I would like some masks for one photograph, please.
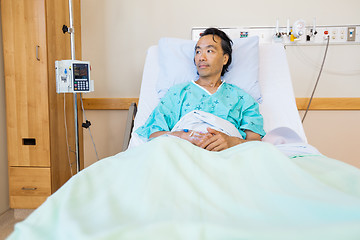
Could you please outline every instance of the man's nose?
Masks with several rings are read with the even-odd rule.
[[[202,61],[206,61],[206,54],[205,53],[201,53],[200,56],[199,60]]]

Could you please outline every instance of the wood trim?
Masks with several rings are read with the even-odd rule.
[[[84,98],[83,101],[85,110],[128,110],[132,102],[138,103],[138,98]],[[360,110],[360,98],[314,98],[311,103],[310,110]],[[306,110],[309,99],[307,98],[296,98],[296,102],[298,110]]]
[[[128,110],[132,102],[134,102],[138,103],[139,98],[84,98],[83,101],[84,109],[87,110]]]
[[[309,110],[360,110],[360,98],[313,98]],[[309,99],[310,98],[296,98],[296,102],[298,110],[306,110],[308,105]]]

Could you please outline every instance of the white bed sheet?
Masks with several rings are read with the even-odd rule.
[[[284,47],[280,44],[260,44],[259,49],[259,81],[262,93],[263,101],[260,105],[260,111],[264,118],[264,129],[268,135],[262,140],[275,144],[285,144],[289,143],[294,144],[294,133],[297,135],[296,142],[304,148],[307,144],[307,139],[298,113],[293,90],[290,73],[287,61]],[[158,46],[153,46],[148,49],[144,69],[137,114],[134,121],[134,130],[143,125],[154,108],[155,108],[159,101],[156,91],[156,84],[159,72],[158,57]],[[129,145],[129,148],[142,144],[144,141],[133,131]],[[285,135],[279,136],[278,128],[282,128]]]

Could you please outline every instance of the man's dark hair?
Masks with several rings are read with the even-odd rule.
[[[222,70],[221,75],[222,77],[228,70],[228,68],[232,61],[232,41],[227,35],[227,34],[220,30],[216,28],[207,28],[202,34],[201,32],[201,37],[208,35],[213,35],[213,39],[215,43],[215,35],[221,38],[221,44],[224,54],[228,54],[229,58],[227,64],[224,65]]]

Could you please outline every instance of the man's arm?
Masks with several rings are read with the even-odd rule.
[[[161,136],[165,134],[169,134],[171,132],[169,131],[160,131],[152,133],[149,137],[149,139],[154,138]]]
[[[243,131],[246,133],[246,139],[244,140],[249,141],[261,141],[261,136],[259,134],[252,132],[254,131],[248,130]]]
[[[152,133],[149,137],[149,139],[161,136],[166,134],[175,136],[180,138],[187,139],[188,135],[190,135],[190,132],[178,131],[170,132],[172,131],[160,131]]]
[[[172,135],[186,140],[198,146],[202,144],[203,142],[212,137],[212,134],[208,133],[203,133],[195,131],[191,131],[191,130],[186,132],[184,131],[176,131],[172,132],[168,131],[160,131],[152,133],[149,137],[149,139],[161,136],[165,134]]]

